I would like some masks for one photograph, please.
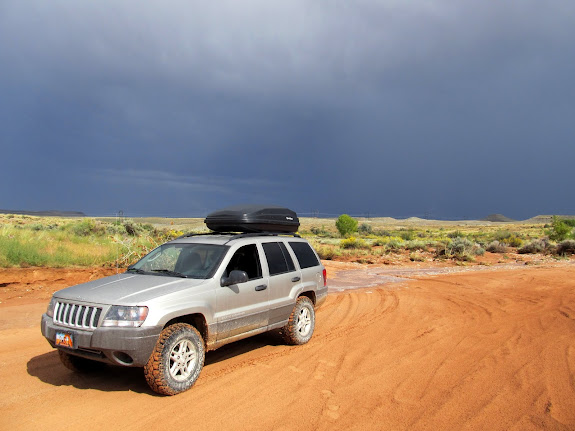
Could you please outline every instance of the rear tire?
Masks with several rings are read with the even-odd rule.
[[[190,389],[197,379],[204,364],[205,354],[204,341],[197,329],[188,324],[178,323],[165,328],[161,333],[155,348],[144,368],[145,377],[150,388],[157,393],[165,395],[174,395]]]
[[[307,343],[311,338],[313,334],[315,326],[315,314],[313,302],[307,297],[301,295],[298,299],[290,316],[288,323],[283,327],[281,332],[286,343],[292,345],[299,345]]]
[[[62,350],[58,350],[59,356],[61,361],[63,365],[72,371],[79,373],[88,373],[97,371],[103,368],[105,364],[101,362],[88,359],[70,354]]]

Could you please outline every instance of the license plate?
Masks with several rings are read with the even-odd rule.
[[[56,334],[55,345],[63,347],[74,348],[73,337],[72,333],[66,332],[56,332]]]

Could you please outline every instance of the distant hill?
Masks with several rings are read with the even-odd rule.
[[[34,211],[12,210],[8,210],[0,209],[0,214],[30,215],[33,216],[41,216],[64,217],[83,217],[87,216],[82,212],[74,211],[59,211],[55,210],[41,211]]]
[[[553,217],[553,215],[539,215],[524,221],[525,223],[542,224],[547,224],[552,223]],[[559,218],[564,219],[575,219],[575,216],[571,215],[558,215]]]
[[[481,220],[481,221],[498,222],[515,222],[516,220],[507,217],[501,214],[492,214],[482,219]]]

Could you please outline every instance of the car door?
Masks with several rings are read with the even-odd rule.
[[[232,270],[246,271],[249,281],[228,286],[221,286],[216,289],[216,319],[218,327],[217,340],[222,340],[267,327],[269,315],[269,291],[266,279],[263,275],[260,257],[261,253],[256,242],[239,248],[234,252],[225,269],[224,276],[228,276]]]
[[[288,319],[291,313],[295,303],[295,294],[292,294],[292,290],[297,289],[301,279],[301,273],[295,266],[292,257],[283,241],[261,243],[265,254],[265,261],[267,265],[269,273],[269,301],[270,305],[269,324],[272,325],[282,322]]]

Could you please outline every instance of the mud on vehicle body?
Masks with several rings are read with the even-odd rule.
[[[291,232],[299,221],[293,212],[284,210],[286,221],[280,223],[283,209],[278,207],[234,207],[215,213],[216,217],[206,217],[209,227],[220,231],[209,234],[190,234],[161,245],[132,266],[124,273],[70,287],[55,293],[42,320],[42,333],[53,347],[58,349],[63,364],[75,372],[86,372],[102,363],[122,366],[143,367],[148,384],[157,393],[173,395],[189,389],[197,379],[203,366],[205,353],[228,343],[278,328],[288,344],[305,344],[312,337],[315,325],[315,309],[325,301],[327,293],[326,272],[316,253],[306,240]],[[239,232],[223,232],[220,226],[225,226],[226,230],[234,227],[235,213]],[[264,227],[268,229],[278,226],[277,231],[260,231]]]

